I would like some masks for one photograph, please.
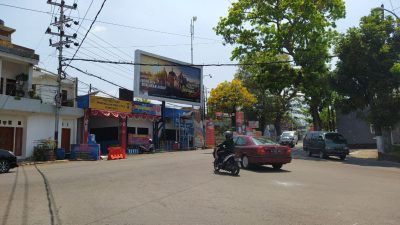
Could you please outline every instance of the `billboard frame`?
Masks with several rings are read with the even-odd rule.
[[[135,55],[134,78],[134,97],[155,100],[160,101],[171,102],[181,104],[197,106],[203,107],[204,96],[203,77],[203,66],[193,66],[192,64],[185,62],[158,55],[141,50],[135,50]],[[176,66],[186,66],[198,69],[200,70],[200,102],[196,102],[165,97],[151,96],[145,96],[140,93],[140,70],[142,65],[140,60],[142,55],[151,57],[170,62],[173,64],[176,64]]]

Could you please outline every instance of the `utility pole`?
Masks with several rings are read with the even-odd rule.
[[[54,17],[54,22],[49,25],[53,26],[57,28],[57,32],[53,32],[50,27],[47,28],[46,33],[54,36],[58,36],[58,43],[53,43],[51,38],[49,41],[51,47],[56,47],[59,53],[58,56],[58,65],[57,84],[58,82],[55,98],[55,129],[54,134],[55,148],[58,148],[58,140],[59,120],[60,108],[62,107],[61,102],[61,80],[65,78],[66,75],[63,70],[63,47],[69,48],[71,43],[72,43],[76,46],[80,45],[76,42],[74,42],[70,39],[76,39],[77,34],[69,35],[65,34],[64,28],[67,27],[67,28],[71,27],[71,22],[78,26],[78,21],[73,21],[72,19],[65,16],[65,9],[75,10],[77,8],[77,4],[75,2],[72,6],[66,5],[64,0],[61,0],[60,4],[51,0],[47,0],[47,4],[59,7],[60,13],[59,17]]]

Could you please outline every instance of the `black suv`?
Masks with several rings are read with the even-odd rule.
[[[0,149],[0,173],[6,173],[11,169],[17,167],[18,167],[17,161],[17,157],[11,152],[6,150]]]
[[[308,155],[311,156],[314,154],[319,154],[320,158],[326,158],[330,156],[338,156],[343,161],[349,153],[349,148],[347,147],[347,143],[345,139],[341,134],[333,132],[317,131],[311,131],[306,134],[303,140],[303,150],[308,151]]]

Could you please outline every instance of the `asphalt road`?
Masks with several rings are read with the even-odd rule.
[[[0,174],[0,224],[74,224],[251,224],[347,224],[351,225],[372,224],[400,224],[400,164],[377,162],[372,160],[350,158],[344,162],[337,160],[323,160],[316,158],[309,158],[300,150],[293,151],[294,159],[292,163],[283,166],[282,171],[275,171],[266,166],[252,170],[241,170],[240,176],[234,177],[224,174],[214,174],[212,168],[212,157],[210,149],[197,151],[166,153],[131,157],[125,160],[88,162],[69,162],[26,166],[20,167],[7,174]]]

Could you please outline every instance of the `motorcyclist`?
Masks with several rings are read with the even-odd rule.
[[[226,131],[224,132],[225,140],[224,142],[217,146],[218,148],[217,152],[219,160],[219,163],[221,163],[226,156],[232,153],[233,153],[234,148],[233,133],[230,131]]]

